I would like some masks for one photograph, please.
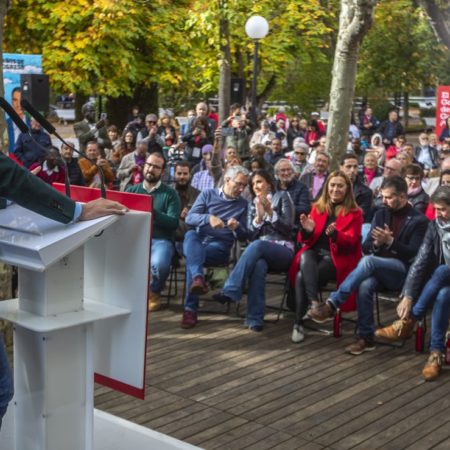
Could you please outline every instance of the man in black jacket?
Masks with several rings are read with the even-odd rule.
[[[376,291],[381,288],[392,290],[401,290],[409,267],[414,259],[423,240],[428,224],[426,217],[417,211],[408,203],[406,182],[402,177],[394,176],[386,179],[381,187],[383,197],[384,207],[376,212],[371,226],[371,230],[363,244],[363,251],[367,256],[363,257],[355,268],[342,283],[337,291],[330,294],[330,298],[318,308],[310,312],[311,318],[317,322],[322,323],[333,318],[337,310],[356,289],[357,292],[358,328],[358,341],[346,348],[346,352],[356,355],[375,349],[373,339],[375,328],[373,313],[373,298]]]
[[[450,316],[450,186],[440,186],[432,196],[431,201],[436,211],[436,219],[429,223],[426,235],[415,260],[408,271],[408,275],[402,290],[401,301],[397,307],[397,311],[400,318],[391,325],[376,331],[376,336],[392,341],[409,337],[412,335],[416,321],[422,320],[428,307],[432,305],[432,313],[430,351],[430,355],[422,373],[425,380],[430,381],[435,380],[439,375],[441,369],[445,347],[445,338]]]
[[[78,220],[89,220],[112,214],[122,214],[126,213],[126,208],[118,203],[104,199],[98,199],[82,205],[61,194],[44,182],[24,169],[0,152],[0,203],[4,207],[6,203],[5,199],[15,202],[23,207],[49,218],[62,223],[67,223]],[[2,339],[0,333],[0,426],[9,402],[13,395],[13,386],[12,377]]]
[[[373,197],[372,190],[361,181],[358,172],[358,155],[351,153],[347,153],[342,158],[340,164],[340,168],[350,179],[352,183],[353,191],[356,202],[363,212],[364,218],[364,222],[368,222],[370,217]]]
[[[377,131],[377,132],[381,134],[383,139],[383,143],[386,147],[394,143],[394,138],[404,134],[404,129],[399,119],[397,110],[393,110],[389,112],[388,119],[382,122]]]

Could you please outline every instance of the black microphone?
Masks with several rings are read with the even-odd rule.
[[[28,133],[29,129],[28,127],[12,107],[3,97],[0,97],[0,106],[9,116],[19,129],[22,133]]]
[[[54,126],[33,107],[24,97],[21,101],[21,106],[50,134],[52,134],[58,138],[61,142],[73,150],[73,151],[93,164],[96,165],[96,161],[95,161],[88,157],[85,153],[80,150],[78,150],[63,139],[57,132]],[[100,184],[101,196],[102,198],[106,198],[106,193],[104,173],[103,168],[97,165],[100,176],[101,186]]]
[[[56,130],[54,126],[48,121],[47,121],[43,115],[39,112],[24,98],[22,98],[21,101],[21,106],[50,134],[55,134]]]

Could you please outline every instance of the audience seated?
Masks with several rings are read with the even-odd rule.
[[[349,177],[351,182],[354,196],[357,205],[362,211],[363,213],[364,223],[370,220],[373,196],[371,189],[361,181],[358,171],[358,156],[347,152],[341,159],[340,169]]]
[[[230,251],[236,238],[242,240],[247,238],[247,201],[241,197],[248,180],[248,171],[239,165],[227,169],[224,175],[224,183],[222,188],[208,189],[201,192],[185,219],[186,224],[195,228],[195,230],[189,230],[185,236],[183,250],[186,260],[186,280],[187,294],[185,302],[185,308],[181,324],[181,328],[192,328],[197,324],[198,296],[207,293],[209,289],[205,281],[203,270],[205,266],[223,265],[229,261]]]
[[[86,186],[99,188],[101,185],[101,177],[99,169],[100,167],[103,172],[105,185],[111,182],[114,180],[114,175],[111,167],[107,160],[100,157],[100,153],[98,147],[97,141],[87,141],[85,151],[86,155],[90,160],[83,158],[79,158],[78,163],[86,183]]]
[[[253,331],[262,331],[264,323],[265,295],[265,276],[268,270],[280,272],[287,271],[290,265],[294,252],[294,246],[292,240],[292,231],[295,213],[294,205],[288,193],[284,191],[276,191],[272,178],[269,172],[262,170],[256,170],[250,177],[249,184],[252,200],[249,206],[247,225],[251,242],[240,257],[226,282],[221,292],[213,297],[222,303],[229,301],[237,302],[241,300],[243,290],[248,282],[248,292],[247,313],[245,325]]]
[[[330,162],[330,155],[325,152],[318,152],[315,159],[314,164],[314,170],[304,173],[300,177],[300,181],[306,185],[308,189],[311,201],[317,200],[321,194],[322,188],[324,185],[328,175],[329,166]]]
[[[190,182],[191,181],[190,166],[189,162],[183,160],[176,163],[174,176],[175,180],[173,187],[176,191],[180,199],[180,211],[179,224],[176,233],[176,243],[182,243],[185,235],[190,227],[185,223],[185,219],[189,211],[200,193],[200,191],[193,187]],[[180,255],[182,252],[182,244],[180,250]]]
[[[289,160],[283,158],[278,161],[274,168],[275,174],[275,178],[277,182],[276,189],[280,191],[287,191],[289,194],[293,202],[295,210],[295,219],[294,224],[298,227],[300,215],[309,213],[311,208],[311,204],[307,187],[302,182],[297,179],[294,166]]]
[[[363,245],[364,256],[353,271],[349,274],[336,291],[331,294],[327,302],[310,312],[311,319],[321,323],[333,318],[337,308],[341,308],[356,289],[357,294],[358,328],[358,338],[355,343],[346,348],[347,352],[354,355],[359,355],[366,351],[370,351],[375,349],[373,338],[374,334],[373,297],[376,290],[382,288],[392,290],[400,290],[403,285],[409,266],[413,261],[423,240],[428,222],[425,216],[413,208],[408,202],[407,193],[408,189],[405,180],[398,176],[385,178],[381,187],[384,207],[377,211],[373,219],[371,229]]]
[[[153,196],[153,225],[151,249],[151,277],[149,307],[150,312],[160,309],[160,294],[164,287],[166,281],[170,272],[171,263],[174,252],[175,233],[178,227],[180,212],[180,200],[175,190],[161,181],[161,177],[166,164],[163,154],[155,152],[148,156],[145,162],[143,170],[144,181],[140,183],[127,188],[127,192],[149,195]]]
[[[69,181],[71,185],[78,185],[83,186],[85,185],[85,181],[82,174],[81,170],[78,164],[78,160],[73,157],[74,150],[67,145],[63,143],[60,149],[60,154],[61,158],[65,161],[65,167],[67,168],[69,176]]]
[[[408,188],[408,200],[411,205],[420,212],[424,214],[428,206],[429,200],[429,196],[424,190],[422,186],[422,182],[424,173],[423,170],[420,166],[415,164],[411,164],[405,168],[405,178]]]
[[[47,152],[44,159],[42,163],[38,162],[33,164],[29,167],[29,171],[48,184],[52,185],[54,183],[65,183],[65,169],[61,160],[58,149],[52,146]]]
[[[436,211],[436,219],[430,222],[424,239],[416,258],[410,268],[402,290],[401,301],[396,309],[400,319],[389,326],[376,331],[376,336],[392,341],[409,337],[412,335],[416,322],[424,319],[425,314],[428,308],[432,307],[430,355],[422,372],[425,381],[431,381],[437,379],[441,370],[446,346],[445,339],[450,317],[450,186],[440,186],[432,196],[431,201]]]
[[[450,186],[450,169],[444,170],[441,174],[439,182],[439,186]],[[425,213],[426,217],[430,220],[434,220],[436,217],[436,213],[434,208],[432,202],[430,202]]]
[[[144,177],[143,172],[144,165],[147,158],[149,156],[147,152],[147,146],[143,141],[139,141],[135,150],[131,153],[125,155],[122,159],[116,174],[117,178],[120,179],[120,190],[125,191],[128,186],[132,186],[141,183]]]
[[[269,151],[265,153],[264,157],[268,164],[275,166],[275,165],[280,159],[284,157],[282,150],[282,144],[280,139],[278,138],[274,138],[271,142]]]
[[[361,229],[363,221],[362,212],[355,203],[350,179],[341,171],[336,171],[331,173],[326,182],[320,198],[314,204],[310,215],[302,214],[300,218],[301,230],[297,238],[303,245],[296,255],[289,272],[292,285],[295,285],[296,309],[296,318],[291,338],[293,342],[301,342],[304,338],[303,318],[309,304],[314,308],[319,304],[318,288],[335,279],[338,286],[356,266],[361,256]],[[354,309],[354,305],[349,303],[343,308]]]

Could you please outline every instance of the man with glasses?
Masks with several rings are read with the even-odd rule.
[[[149,149],[155,142],[159,146],[162,151],[163,146],[164,148],[165,143],[162,137],[157,134],[157,115],[150,113],[145,118],[145,128],[140,131],[137,136],[137,142],[142,141],[146,143]]]
[[[248,171],[240,166],[233,166],[224,173],[224,183],[222,188],[207,189],[201,192],[185,219],[186,224],[196,228],[187,232],[184,239],[183,251],[186,259],[186,287],[187,292],[184,312],[180,326],[185,329],[194,327],[197,323],[197,315],[199,296],[208,292],[208,288],[204,276],[204,266],[213,266],[228,264],[231,249],[236,238],[243,241],[247,236],[247,213],[248,203],[241,195],[248,182]]]
[[[163,289],[169,274],[173,255],[175,250],[175,234],[179,224],[180,208],[180,200],[175,190],[161,181],[161,177],[165,167],[165,160],[162,153],[155,152],[149,155],[144,163],[143,174],[144,178],[143,182],[127,188],[127,192],[151,195],[153,198],[153,225],[151,249],[151,277],[149,307],[149,311],[156,311],[160,309],[160,294]]]

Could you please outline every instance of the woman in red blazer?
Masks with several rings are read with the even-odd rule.
[[[295,287],[296,305],[296,318],[291,338],[293,342],[301,342],[304,338],[303,318],[310,303],[313,308],[319,303],[318,287],[323,287],[330,281],[335,280],[338,286],[357,265],[362,255],[361,240],[361,231],[363,220],[363,216],[355,201],[350,179],[341,171],[334,171],[329,175],[318,201],[314,203],[309,216],[300,215],[301,230],[298,234],[298,242],[302,244],[302,248],[298,251],[290,268],[289,275],[291,282]],[[343,310],[348,311],[356,309],[356,303],[353,295],[344,305]]]

